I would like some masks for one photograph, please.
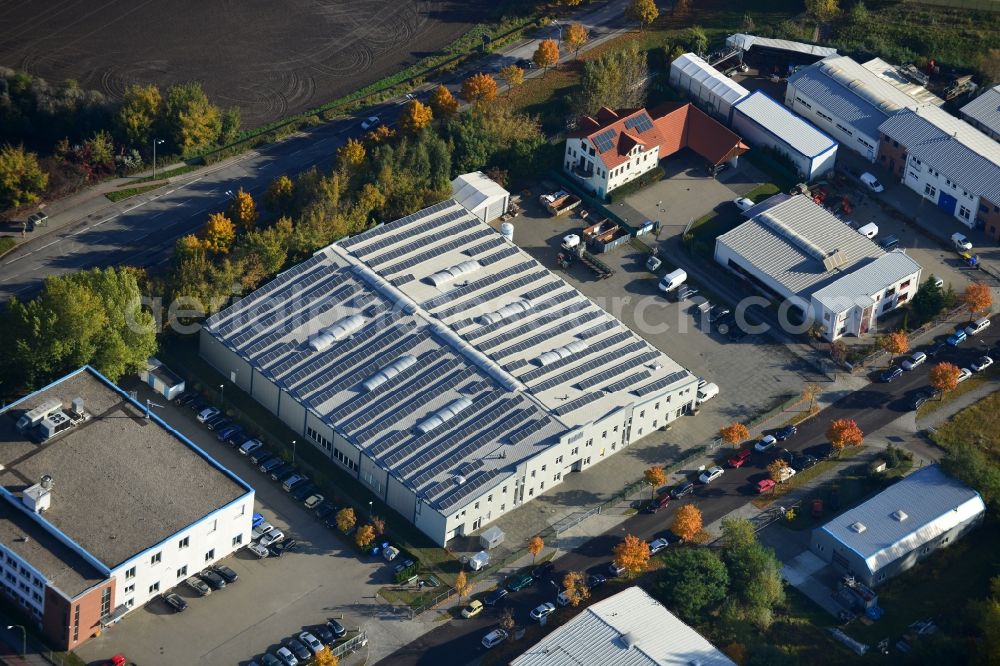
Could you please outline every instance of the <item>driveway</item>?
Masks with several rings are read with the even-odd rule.
[[[339,618],[351,637],[362,627],[369,633],[369,649],[373,658],[389,653],[419,636],[429,628],[421,622],[404,620],[374,598],[377,589],[390,581],[388,567],[380,561],[360,559],[355,550],[343,542],[268,478],[251,466],[245,457],[217,441],[213,434],[196,422],[192,411],[169,404],[155,410],[167,421],[220,462],[250,483],[256,490],[255,511],[262,513],[269,522],[300,543],[300,551],[261,561],[243,549],[221,562],[238,573],[239,581],[202,599],[182,583],[174,590],[188,601],[189,607],[184,613],[171,613],[162,601],[155,600],[125,617],[121,623],[76,651],[82,658],[93,663],[120,651],[137,664],[244,664],[266,650],[277,648],[282,640],[330,618]],[[167,403],[137,382],[138,399]]]

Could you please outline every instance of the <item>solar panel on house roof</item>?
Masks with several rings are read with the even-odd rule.
[[[638,134],[654,128],[650,119],[646,114],[641,114],[629,119],[624,122],[625,127],[635,130]]]
[[[599,134],[592,139],[598,151],[602,153],[612,148],[614,144],[613,142],[617,132],[613,127]]]

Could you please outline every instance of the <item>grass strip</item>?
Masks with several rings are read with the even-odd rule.
[[[159,183],[151,185],[127,188],[106,193],[105,197],[111,201],[116,202],[147,192],[162,187],[165,183]]]

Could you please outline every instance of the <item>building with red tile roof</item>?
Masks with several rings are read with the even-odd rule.
[[[563,168],[588,189],[600,197],[655,168],[661,160],[685,148],[690,148],[714,167],[728,161],[733,162],[748,148],[737,135],[689,103],[663,105],[651,111],[644,109],[615,111],[605,107],[592,116],[584,116],[567,139]]]

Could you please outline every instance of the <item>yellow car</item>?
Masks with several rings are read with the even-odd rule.
[[[478,600],[473,600],[467,607],[462,610],[461,615],[465,618],[472,618],[478,615],[482,612],[484,607],[482,602]]]

